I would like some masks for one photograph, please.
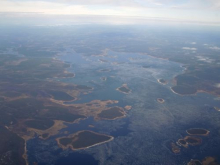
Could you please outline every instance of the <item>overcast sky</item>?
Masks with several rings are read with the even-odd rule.
[[[213,22],[220,22],[220,0],[0,0],[0,12],[38,12],[46,14],[53,14],[84,15],[110,15],[129,16],[152,17],[156,17],[169,19],[186,20],[192,21]]]

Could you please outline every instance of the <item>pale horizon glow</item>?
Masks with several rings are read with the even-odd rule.
[[[115,16],[135,17],[156,18],[174,19],[180,21],[188,21],[207,22],[220,23],[220,0],[33,0],[0,0],[0,13],[40,13],[52,15],[82,15]]]

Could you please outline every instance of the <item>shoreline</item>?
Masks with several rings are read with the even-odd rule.
[[[158,83],[159,83],[163,85],[167,85],[168,83],[166,80],[164,83],[160,81],[162,79],[157,79]]]
[[[21,156],[24,158],[26,165],[29,165],[27,151],[27,141],[25,140],[24,150],[24,154]]]
[[[197,91],[198,92],[191,94],[180,94],[175,92],[172,88],[171,86],[170,89],[173,93],[178,95],[183,96],[196,95],[197,93],[201,93]]]

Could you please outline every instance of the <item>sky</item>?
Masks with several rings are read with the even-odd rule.
[[[56,15],[88,15],[117,16],[135,17],[154,18],[168,19],[175,20],[186,21],[209,22],[220,23],[220,0],[0,0],[0,13],[24,13],[28,14],[34,13]]]

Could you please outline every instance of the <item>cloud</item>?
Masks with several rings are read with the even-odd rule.
[[[212,8],[220,9],[220,1],[218,0],[210,0],[211,4],[212,4]]]
[[[215,87],[220,88],[220,83],[218,83],[214,85]]]
[[[129,13],[133,13],[131,15],[134,16],[136,15],[134,13],[139,14],[139,10],[136,8],[129,7],[127,6],[123,6],[117,7],[117,10],[112,9],[111,7],[105,8],[98,8],[90,7],[86,5],[82,5],[76,4],[78,5],[72,5],[64,3],[57,2],[39,1],[18,1],[14,2],[10,1],[0,1],[0,12],[36,12],[48,14],[63,14],[84,15],[114,15],[129,16]]]
[[[187,50],[196,51],[197,49],[198,48],[186,47],[182,47],[183,50]]]
[[[117,6],[142,7],[158,7],[175,8],[173,7],[185,9],[188,8],[201,8],[220,7],[220,1],[218,0],[202,0],[204,1],[199,0],[195,0],[191,1],[187,0],[0,0],[1,1],[17,3],[22,2],[26,3],[31,2],[41,2],[56,3],[72,5],[82,5],[109,6]]]
[[[220,47],[214,46],[213,47],[209,47],[209,49],[216,50],[218,50],[216,51],[220,50]]]
[[[158,0],[0,0],[0,12],[39,12],[47,14],[55,14],[78,15],[107,15],[130,16],[135,16],[149,18],[164,18],[183,21],[204,22],[208,22],[220,23],[220,10],[212,10],[220,7],[220,2],[216,0]]]
[[[201,61],[208,63],[211,63],[215,61],[215,60],[212,59],[207,57],[200,56],[196,56],[200,62]]]

